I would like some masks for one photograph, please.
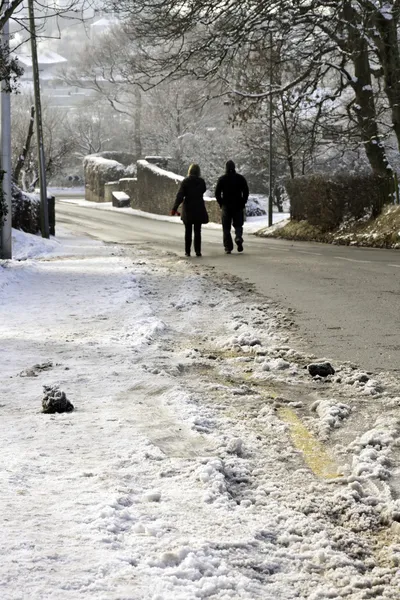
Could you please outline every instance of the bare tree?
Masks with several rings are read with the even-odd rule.
[[[267,0],[263,2],[231,0],[219,6],[209,0],[194,0],[183,9],[180,0],[122,0],[110,3],[126,20],[125,32],[135,42],[138,51],[130,57],[131,80],[145,88],[157,85],[166,79],[179,79],[189,74],[198,78],[223,82],[227,92],[259,102],[271,94],[269,87],[255,91],[247,88],[238,74],[238,65],[244,61],[248,64],[254,52],[258,52],[261,45],[267,51],[269,35],[273,31],[274,46],[279,47],[279,53],[275,53],[280,64],[281,78],[273,87],[272,92],[276,98],[284,98],[285,93],[300,86],[307,90],[319,88],[328,77],[339,76],[334,92],[335,97],[350,89],[354,97],[346,104],[350,128],[356,123],[360,142],[363,146],[372,169],[381,175],[390,172],[380,123],[382,99],[373,77],[385,76],[385,91],[389,99],[393,126],[396,130],[400,114],[396,86],[392,81],[398,82],[398,56],[397,29],[399,3],[364,0],[311,0],[307,2]],[[384,65],[380,75],[375,63],[380,61]],[[297,61],[297,71],[287,68]],[[389,39],[395,50],[389,51]]]
[[[31,106],[29,121],[29,125],[27,126],[27,130],[26,139],[21,151],[18,156],[18,158],[14,170],[13,175],[14,183],[18,184],[22,170],[25,166],[28,158],[30,154],[31,144],[32,138],[34,134],[34,125],[35,107]]]
[[[36,186],[38,179],[38,162],[36,145],[32,143],[35,138],[35,134],[32,123],[33,114],[32,99],[29,95],[20,94],[14,97],[12,116],[12,153],[14,168],[14,180],[17,185],[21,185],[24,190],[31,191]],[[62,170],[66,161],[72,156],[75,149],[75,139],[70,134],[67,115],[63,110],[51,108],[44,101],[42,110],[43,118],[43,124],[44,142],[47,161],[46,166],[47,175],[49,179],[58,175]]]
[[[133,56],[139,52],[137,45],[129,39],[124,27],[115,27],[95,41],[88,40],[80,51],[76,53],[74,63],[63,73],[63,79],[71,85],[91,90],[99,100],[102,98],[109,106],[109,119],[115,114],[126,120],[125,135],[121,135],[120,140],[128,150],[132,148],[138,158],[148,154],[157,154],[162,153],[172,157],[174,166],[179,172],[186,172],[188,164],[194,160],[201,160],[204,170],[213,181],[224,160],[224,150],[228,150],[229,144],[232,137],[227,118],[227,111],[221,99],[211,99],[214,94],[210,84],[198,81],[192,76],[180,81],[166,81],[153,88],[143,90],[136,80],[135,72],[131,70]]]
[[[118,114],[129,119],[132,124],[129,131],[134,142],[133,150],[138,159],[142,157],[142,137],[141,133],[142,121],[142,97],[140,88],[131,84],[127,73],[126,54],[132,51],[132,44],[128,44],[123,31],[116,26],[95,40],[87,40],[83,46],[77,51],[74,59],[69,66],[62,74],[63,80],[68,84],[91,91],[108,103],[110,111]]]

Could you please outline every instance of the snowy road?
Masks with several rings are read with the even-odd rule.
[[[246,238],[244,255],[223,255],[220,231],[205,228],[202,264],[215,267],[220,272],[236,275],[255,284],[260,292],[295,311],[293,317],[307,348],[316,354],[353,362],[370,371],[391,370],[400,373],[400,301],[400,251],[355,248],[261,239],[250,236]],[[146,242],[155,249],[167,249],[182,255],[183,233],[181,224],[152,220],[131,215],[105,211],[57,202],[57,221],[79,233],[86,233],[100,240],[130,244]]]
[[[146,241],[125,249],[61,236],[62,243],[46,242],[51,252],[40,260],[0,263],[0,356],[2,364],[0,383],[0,596],[2,600],[330,600],[400,600],[400,495],[399,476],[400,391],[398,380],[386,375],[374,380],[345,364],[335,364],[338,373],[327,381],[311,379],[304,367],[311,358],[291,348],[290,315],[232,275],[221,276],[211,265],[195,265],[164,249],[153,252]],[[59,384],[77,410],[63,415],[45,415],[40,412],[41,386]],[[33,256],[37,237],[24,256]]]

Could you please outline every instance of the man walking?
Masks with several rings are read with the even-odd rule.
[[[231,228],[233,224],[235,232],[235,241],[239,253],[243,251],[243,234],[244,212],[245,205],[248,199],[249,193],[248,185],[246,179],[241,175],[237,173],[234,162],[230,159],[226,164],[226,171],[224,175],[219,178],[216,186],[215,195],[217,201],[222,210],[223,244],[224,242],[225,253],[230,254],[234,247],[231,234]]]

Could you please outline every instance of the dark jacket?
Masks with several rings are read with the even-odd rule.
[[[208,216],[204,202],[203,195],[206,190],[206,186],[204,180],[200,177],[189,175],[182,182],[179,190],[172,210],[177,211],[180,205],[182,204],[181,218],[184,223],[208,223]]]
[[[232,161],[228,161],[227,166],[226,173],[218,179],[215,191],[215,196],[218,203],[222,207],[227,209],[231,212],[235,212],[244,209],[246,203],[249,195],[249,189],[246,179],[241,175],[237,173],[233,165]]]

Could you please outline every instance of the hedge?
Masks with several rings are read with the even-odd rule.
[[[34,194],[29,194],[23,191],[13,184],[12,187],[12,227],[19,229],[27,233],[37,234],[40,230],[40,200],[38,196]]]
[[[390,200],[394,187],[393,178],[385,178],[372,175],[341,176],[329,177],[325,175],[317,175],[293,179],[286,182],[286,188],[290,198],[291,208],[291,219],[297,221],[306,220],[312,225],[317,226],[324,232],[334,230],[347,218],[361,219],[366,216],[375,217],[379,215],[384,205]]]

